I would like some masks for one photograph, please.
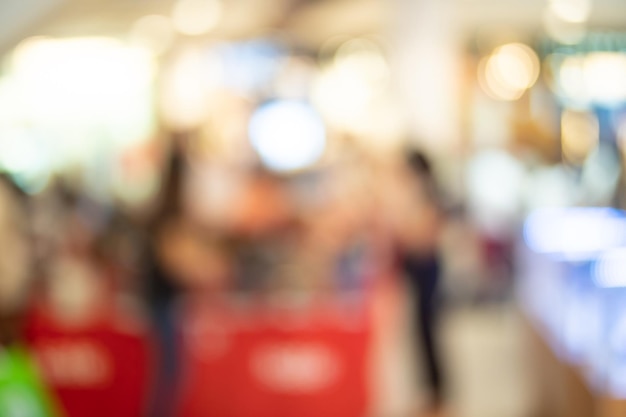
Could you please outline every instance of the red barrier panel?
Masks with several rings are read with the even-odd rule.
[[[40,365],[44,379],[56,394],[64,410],[67,417],[136,417],[144,415],[149,377],[148,373],[151,354],[147,329],[137,324],[133,317],[122,317],[112,314],[105,319],[80,327],[66,327],[53,319],[44,309],[34,311],[30,318],[27,330],[27,337],[31,347]]]
[[[178,417],[361,417],[365,415],[369,403],[367,372],[370,331],[370,315],[365,302],[357,303],[339,300],[332,303],[319,303],[302,308],[250,307],[224,306],[217,308],[187,306],[181,314],[184,369]]]

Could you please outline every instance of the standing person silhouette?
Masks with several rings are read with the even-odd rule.
[[[443,216],[436,182],[429,159],[419,151],[411,150],[406,153],[402,170],[402,176],[407,187],[400,210],[400,228],[397,233],[399,238],[399,265],[402,272],[408,279],[415,306],[413,311],[416,341],[423,353],[427,384],[430,391],[430,399],[428,411],[438,416],[443,406],[443,379],[440,355],[437,340],[437,334],[440,302],[438,293],[441,268],[439,249],[439,240],[443,223]]]
[[[154,212],[147,223],[143,241],[143,253],[142,276],[145,287],[147,303],[155,331],[155,338],[157,345],[159,368],[156,373],[148,414],[149,417],[168,417],[174,414],[174,405],[176,400],[180,365],[178,340],[174,310],[174,306],[181,290],[168,267],[166,260],[171,237],[180,225],[182,192],[185,170],[185,157],[175,138],[164,177],[161,197],[157,204]]]

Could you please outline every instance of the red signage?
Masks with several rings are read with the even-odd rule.
[[[347,303],[338,302],[299,309],[251,308],[190,308],[181,313],[183,356],[184,360],[183,379],[178,417],[318,417],[322,416],[345,417],[361,417],[366,414],[368,404],[367,357],[370,334],[370,320],[365,305],[350,307]]]
[[[80,327],[67,327],[56,321],[43,311],[38,311],[33,314],[29,323],[27,332],[30,345],[40,365],[44,379],[57,395],[67,417],[137,417],[143,415],[147,399],[151,352],[147,328],[130,324],[136,322],[133,317],[120,317],[115,320],[113,313],[107,320]]]

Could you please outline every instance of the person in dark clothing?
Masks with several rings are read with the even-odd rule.
[[[430,408],[436,412],[441,408],[444,398],[444,380],[437,338],[440,302],[439,297],[439,286],[441,267],[438,244],[443,219],[437,188],[430,164],[425,155],[417,151],[409,151],[406,156],[406,167],[405,176],[409,190],[405,206],[402,210],[402,233],[400,237],[400,268],[409,281],[409,287],[413,294],[415,309],[413,313],[416,327],[415,334],[416,342],[421,348],[424,358],[427,384],[430,390],[431,399]]]
[[[179,357],[178,340],[174,312],[174,304],[181,290],[165,264],[161,248],[163,242],[167,237],[167,232],[181,215],[182,192],[185,163],[185,157],[179,146],[174,146],[167,166],[160,200],[155,211],[149,220],[143,238],[143,249],[142,272],[148,308],[154,328],[160,367],[153,388],[148,417],[167,417],[173,414],[176,395],[175,390],[178,385],[179,365]]]
[[[416,256],[411,254],[405,254],[401,267],[410,280],[410,287],[415,299],[414,318],[417,328],[415,335],[424,355],[427,383],[431,391],[431,402],[433,407],[439,407],[443,401],[443,378],[439,355],[436,333],[439,316],[439,306],[438,295],[440,268],[440,262],[437,256],[427,257]]]

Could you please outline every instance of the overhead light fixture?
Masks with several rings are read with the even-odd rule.
[[[499,100],[510,101],[516,100],[520,98],[528,88],[532,87],[538,78],[540,65],[539,60],[535,52],[529,46],[519,43],[509,43],[501,46],[495,49],[490,56],[483,58],[480,63],[478,72],[479,82],[484,91],[491,97]]]

